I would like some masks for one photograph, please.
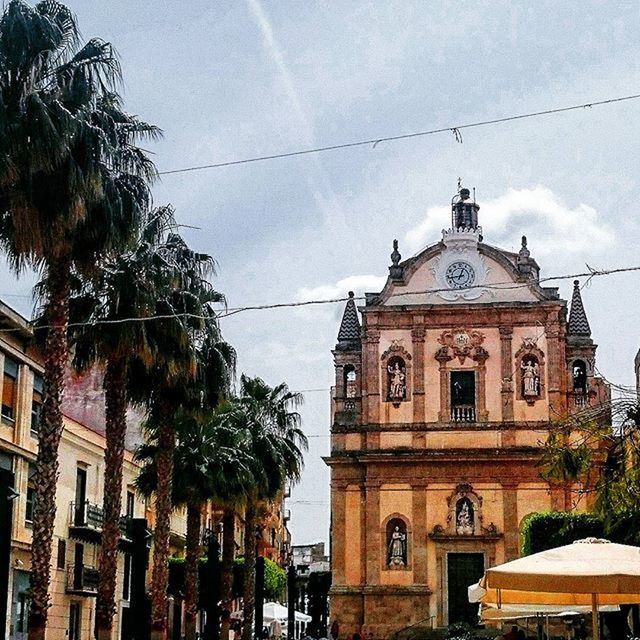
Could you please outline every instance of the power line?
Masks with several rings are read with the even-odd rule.
[[[498,290],[502,291],[522,288],[541,283],[586,277],[592,278],[600,276],[606,276],[621,273],[640,271],[640,266],[631,266],[618,268],[599,270],[591,268],[586,272],[545,277],[533,282],[515,283],[511,280],[497,283],[481,285],[475,285],[455,290],[459,292],[476,289]],[[341,297],[294,302],[277,303],[230,308],[216,316],[219,320],[245,311],[267,310],[339,303],[349,301],[352,297]],[[188,319],[204,320],[209,318],[198,314],[186,313],[176,313],[134,317],[67,323],[70,328],[83,326],[116,325],[131,322],[143,322],[153,320],[173,319],[171,320]],[[407,292],[397,292],[389,295],[388,298],[421,295],[452,291],[446,287],[441,287]],[[20,332],[23,328],[1,328],[0,333]],[[55,328],[51,325],[41,325],[33,328],[39,330]],[[366,301],[366,296],[355,296],[353,300]]]
[[[159,175],[166,175],[190,172],[273,160],[370,145],[374,147],[383,142],[389,142],[427,136],[445,132],[451,132],[456,136],[456,140],[461,143],[460,130],[485,126],[566,112],[638,99],[640,94],[626,96],[562,107],[498,118],[410,133],[386,136],[370,139],[324,146],[287,152],[259,156],[169,170],[159,172]]]

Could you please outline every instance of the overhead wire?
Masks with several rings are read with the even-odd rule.
[[[391,142],[427,136],[447,132],[453,133],[456,142],[462,142],[460,130],[480,127],[544,116],[634,100],[640,98],[640,94],[634,94],[625,96],[555,108],[460,124],[401,134],[383,136],[355,141],[278,153],[264,155],[168,170],[160,171],[158,175],[168,175],[220,168],[301,156],[364,146],[371,146],[376,147],[383,142]]]
[[[511,280],[497,283],[471,286],[455,290],[459,292],[476,289],[504,291],[528,287],[534,284],[586,277],[591,278],[629,272],[640,271],[640,266],[634,266],[600,270],[591,269],[587,272],[550,276],[533,281],[515,283]],[[219,320],[241,312],[263,310],[267,310],[339,303],[352,299],[360,301],[366,301],[366,296],[342,296],[331,298],[257,305],[251,305],[226,309],[215,315]],[[113,319],[101,319],[92,321],[74,322],[68,323],[68,327],[108,325],[115,325],[130,322],[143,322],[152,320],[175,319],[185,318],[202,320],[207,318],[199,314],[183,313],[176,314],[164,314]],[[444,292],[451,292],[446,286],[406,292],[396,292],[388,295],[387,299]],[[0,328],[0,333],[20,332],[23,328]],[[33,330],[53,329],[53,325],[39,325]]]

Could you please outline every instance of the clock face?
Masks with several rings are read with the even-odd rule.
[[[471,286],[475,280],[475,272],[472,266],[466,262],[461,261],[457,261],[450,264],[445,273],[445,278],[448,286],[454,289],[460,289]]]

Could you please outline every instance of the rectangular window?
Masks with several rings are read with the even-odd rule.
[[[451,420],[455,422],[475,422],[475,371],[452,371],[450,377]]]
[[[34,374],[33,392],[32,399],[30,431],[32,436],[37,437],[39,432],[42,407],[43,393],[44,382],[42,377],[37,374]]]
[[[74,524],[78,526],[85,526],[86,522],[86,495],[87,473],[86,469],[81,467],[77,467],[75,499],[74,516]]]
[[[62,539],[58,539],[57,556],[57,569],[65,569],[66,563],[66,540]]]
[[[123,594],[122,596],[124,600],[129,600],[130,598],[131,569],[131,554],[125,552],[124,557],[124,564],[123,587]]]
[[[80,640],[81,634],[81,602],[71,602],[69,610],[69,623],[68,634],[69,640]]]
[[[33,517],[35,498],[35,490],[34,477],[36,469],[35,465],[29,463],[28,472],[28,482],[26,496],[25,521],[25,525],[30,526],[33,521]]]
[[[135,492],[127,490],[126,499],[126,508],[125,515],[130,518],[134,518],[135,496]]]
[[[15,416],[18,372],[18,364],[13,360],[5,356],[4,363],[1,414],[3,420],[11,422],[15,421]]]

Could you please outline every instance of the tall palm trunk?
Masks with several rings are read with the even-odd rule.
[[[198,560],[201,554],[201,504],[187,503],[187,518],[185,572],[185,634],[186,640],[196,640],[196,624],[198,609],[199,592],[198,577]]]
[[[157,423],[159,431],[159,449],[156,463],[157,479],[155,497],[155,518],[153,564],[151,587],[151,640],[165,640],[167,633],[167,604],[168,570],[170,527],[170,517],[172,510],[172,499],[173,453],[176,442],[176,436],[174,428],[169,424],[169,412],[163,407],[157,413],[159,419]]]
[[[223,514],[222,558],[221,577],[221,597],[223,614],[222,618],[220,636],[221,640],[228,640],[231,620],[230,615],[233,598],[233,572],[235,549],[235,510],[231,508],[225,508]]]
[[[33,518],[33,537],[30,584],[29,640],[44,640],[48,615],[52,544],[56,508],[56,487],[58,476],[58,450],[63,428],[61,401],[64,388],[64,377],[68,356],[67,334],[70,269],[70,261],[65,258],[50,264],[47,281],[48,295],[46,317],[48,326],[44,352],[44,374],[45,390],[40,427],[35,479],[36,497]]]
[[[242,633],[242,640],[252,640],[253,634],[254,613],[255,605],[255,581],[256,559],[256,529],[257,519],[256,504],[254,499],[250,498],[247,502],[245,514],[244,545],[244,561],[243,594],[244,619]],[[259,633],[263,630],[258,630]]]
[[[114,359],[107,362],[104,382],[105,396],[106,433],[105,469],[103,504],[104,510],[101,553],[99,563],[99,579],[96,610],[97,636],[99,640],[111,640],[113,632],[113,619],[116,607],[115,597],[122,494],[123,465],[125,448],[127,399],[126,394],[126,366],[123,360]]]

